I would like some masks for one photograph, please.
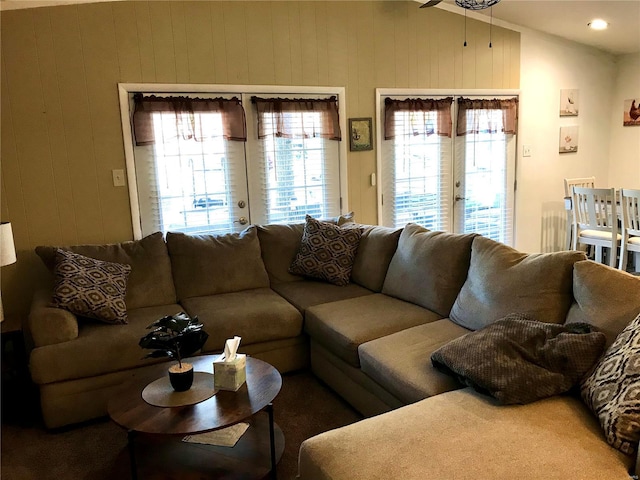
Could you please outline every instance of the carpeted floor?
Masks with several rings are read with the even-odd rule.
[[[4,408],[1,436],[1,480],[45,480],[49,479],[82,480],[129,479],[126,432],[107,419],[96,420],[76,427],[53,432],[44,429],[36,414],[31,412],[31,420],[25,420],[24,414],[18,423]],[[362,417],[335,394],[308,372],[283,375],[283,388],[274,402],[275,419],[285,435],[285,449],[278,466],[278,478],[282,480],[293,480],[297,473],[297,457],[299,447],[303,440],[319,433],[357,421]]]

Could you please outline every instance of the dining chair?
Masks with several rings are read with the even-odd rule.
[[[620,207],[622,215],[621,228],[621,246],[619,267],[622,271],[626,269],[628,252],[634,252],[634,268],[635,272],[640,272],[640,190],[628,189],[620,189]]]
[[[595,187],[595,176],[590,177],[578,178],[565,178],[564,181],[565,203],[565,208],[567,212],[566,235],[566,249],[569,250],[572,248],[572,238],[573,216],[571,202],[572,190],[573,186],[593,188]]]
[[[617,200],[614,188],[606,189],[579,187],[572,187],[573,234],[573,250],[578,249],[578,244],[591,245],[595,248],[595,261],[603,264],[604,249],[608,248],[610,252],[608,260],[608,264],[613,268],[617,268],[617,250],[621,241],[621,236],[618,232]]]

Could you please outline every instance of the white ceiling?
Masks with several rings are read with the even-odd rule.
[[[566,0],[562,1],[548,0],[503,0],[493,7],[493,17],[517,25],[545,32],[597,48],[615,54],[623,54],[640,52],[640,0]],[[586,25],[595,18],[601,18],[609,23],[609,27],[602,31],[594,31]],[[490,15],[490,8],[481,12],[486,15]]]
[[[640,52],[640,0],[503,0],[493,8],[493,18],[514,25],[541,31],[565,38],[615,54],[623,54]],[[0,0],[0,10],[20,8],[31,8],[43,6],[101,1],[127,1],[125,0]],[[609,28],[604,31],[593,31],[586,26],[593,18],[601,18],[609,22]],[[453,0],[446,0],[439,7],[459,13],[463,10],[456,6]],[[479,12],[483,15],[490,15],[490,9]]]

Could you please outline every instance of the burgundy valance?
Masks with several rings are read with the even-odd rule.
[[[153,117],[153,113],[166,113],[175,115],[175,130],[169,134],[171,137],[189,139],[199,141],[214,136],[215,132],[209,132],[197,114],[201,113],[222,113],[223,135],[226,140],[246,141],[246,124],[245,113],[240,100],[235,97],[231,99],[217,98],[194,98],[182,96],[162,97],[152,96],[144,96],[138,92],[134,96],[134,107],[133,122],[136,145],[150,145],[155,142]]]
[[[517,130],[518,112],[518,97],[507,99],[472,99],[461,97],[458,100],[457,135],[461,136],[471,133],[496,133],[500,131],[506,134],[516,134]],[[489,112],[502,111],[501,119],[502,125],[499,125],[495,116]]]
[[[410,98],[403,100],[398,100],[389,98],[385,98],[385,115],[384,126],[385,130],[384,135],[385,140],[389,140],[396,137],[396,127],[395,112],[411,112],[410,119],[409,131],[405,130],[405,134],[417,135],[426,133],[426,135],[436,134],[443,136],[451,137],[452,131],[451,107],[453,100],[452,96],[440,99],[432,99]],[[433,120],[433,113],[436,112],[436,120],[434,124]],[[432,128],[424,128],[429,124]]]
[[[319,137],[334,140],[341,140],[337,97],[333,96],[323,99],[296,99],[274,98],[261,98],[253,96],[252,101],[256,106],[258,114],[258,137],[262,139],[271,135],[286,138],[308,138]]]

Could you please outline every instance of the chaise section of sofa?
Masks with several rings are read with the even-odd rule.
[[[595,418],[578,399],[567,396],[557,396],[526,405],[498,406],[493,400],[470,389],[462,389],[434,396],[408,406],[335,430],[324,433],[302,442],[299,456],[299,480],[385,480],[396,477],[405,480],[477,479],[508,480],[515,478],[527,480],[562,480],[584,478],[592,480],[628,480],[633,459],[607,445]]]

